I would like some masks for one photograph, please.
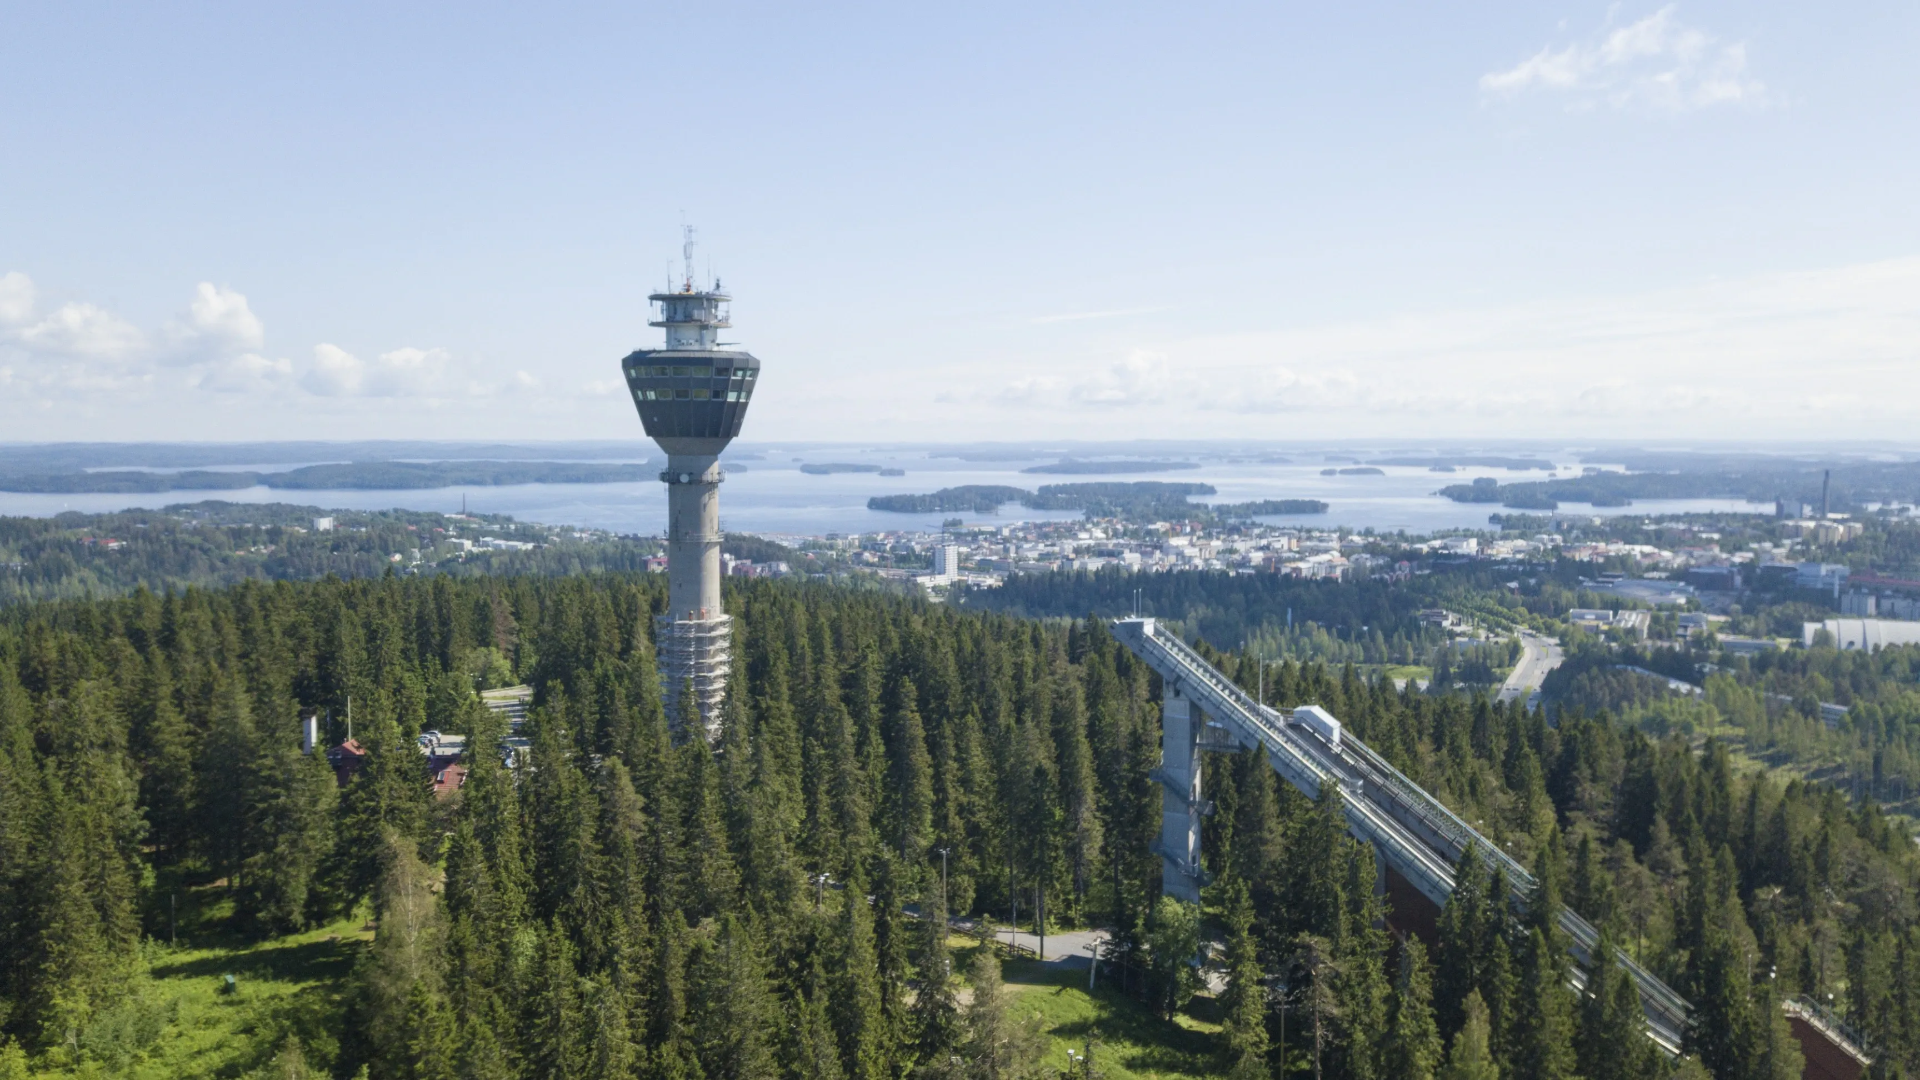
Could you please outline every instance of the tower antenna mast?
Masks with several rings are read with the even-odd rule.
[[[685,277],[684,291],[693,292],[693,280],[694,266],[693,257],[695,228],[690,225],[684,225],[683,259],[684,263]]]

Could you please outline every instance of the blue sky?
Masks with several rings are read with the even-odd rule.
[[[1920,374],[1919,7],[1782,4],[1148,5],[229,5],[11,5],[0,47],[0,439],[639,436],[615,367],[627,350],[653,343],[643,295],[665,278],[683,219],[699,227],[699,259],[736,293],[734,336],[766,363],[748,438],[1545,437],[1911,439]]]

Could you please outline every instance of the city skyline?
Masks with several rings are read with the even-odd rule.
[[[839,10],[809,19],[768,7],[703,18],[671,9],[575,10],[563,21],[502,12],[451,20],[350,8],[319,17],[218,8],[167,18],[133,8],[22,13],[0,81],[23,107],[0,116],[14,164],[0,185],[0,426],[11,440],[631,437],[617,357],[646,341],[646,294],[664,283],[684,219],[701,230],[701,267],[741,293],[742,346],[784,358],[752,436],[795,440],[854,431],[873,441],[1056,438],[1472,438],[1906,439],[1905,403],[1920,385],[1920,219],[1904,198],[1917,160],[1897,132],[1917,97],[1902,56],[1920,16],[1885,10],[1834,20],[1787,7],[1684,4],[1446,13],[1387,7],[1308,14],[1239,7],[1121,14],[982,8],[966,17]]]

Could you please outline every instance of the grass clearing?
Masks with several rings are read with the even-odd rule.
[[[92,1023],[80,1039],[89,1059],[76,1062],[59,1049],[38,1058],[36,1076],[93,1080],[105,1077],[150,1080],[240,1077],[268,1065],[289,1034],[298,1037],[309,1065],[325,1070],[337,1055],[349,973],[372,933],[360,915],[302,933],[261,941],[247,941],[220,929],[230,904],[212,890],[201,889],[184,898],[181,934],[193,944],[148,944],[150,974],[140,977],[129,999]],[[225,981],[230,974],[235,979],[230,992]]]
[[[1112,1080],[1185,1080],[1219,1075],[1219,1025],[1205,1018],[1213,1000],[1200,997],[1172,1021],[1161,1020],[1133,997],[1102,985],[1088,992],[1085,969],[1064,969],[1030,960],[1007,961],[1003,973],[1017,1012],[1038,1013],[1051,1040],[1045,1063],[1065,1073],[1069,1064],[1067,1049],[1082,1053],[1092,1041],[1097,1069]]]

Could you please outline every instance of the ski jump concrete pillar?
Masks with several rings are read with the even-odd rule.
[[[1163,861],[1163,894],[1198,904],[1203,877],[1200,863],[1201,839],[1202,778],[1198,737],[1205,724],[1201,709],[1169,685],[1163,700],[1162,762],[1155,774],[1162,786],[1162,831],[1156,848]]]

